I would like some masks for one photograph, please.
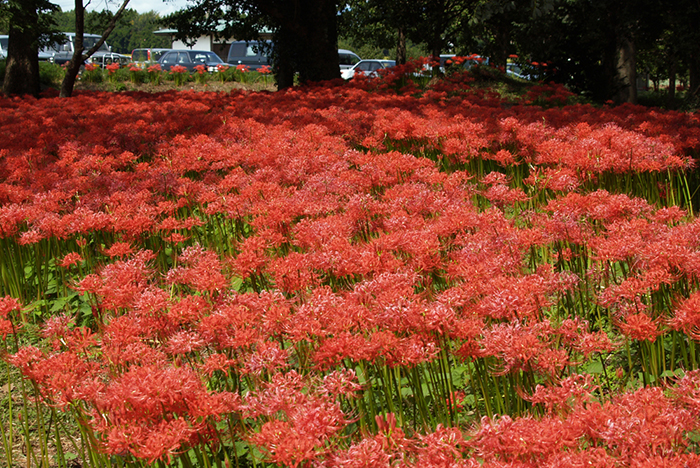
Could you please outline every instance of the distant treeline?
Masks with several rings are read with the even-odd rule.
[[[167,48],[171,46],[171,41],[169,37],[155,35],[153,32],[163,27],[159,24],[160,16],[155,10],[141,14],[132,9],[127,9],[108,38],[107,43],[112,47],[112,51],[124,54],[130,54],[133,49],[140,48]],[[112,16],[111,12],[105,10],[101,12],[93,11],[87,11],[85,17],[85,33],[102,34]],[[75,32],[75,15],[73,10],[64,12],[55,12],[55,19],[59,30],[65,32]]]

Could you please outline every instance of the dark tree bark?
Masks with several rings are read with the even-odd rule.
[[[406,42],[407,44],[406,27],[402,26],[398,28],[398,34],[396,54],[396,63],[399,65],[405,64],[407,61],[407,51]]]
[[[75,0],[75,47],[73,57],[67,64],[66,73],[62,82],[60,92],[60,97],[71,97],[77,76],[84,61],[82,57],[84,48],[83,46],[84,34],[84,8],[82,0]]]
[[[691,54],[689,62],[689,87],[690,87],[689,91],[691,96],[700,96],[700,52],[696,51]]]
[[[508,58],[508,48],[510,45],[510,32],[511,24],[506,22],[499,21],[495,30],[495,48],[493,57],[491,59],[492,64],[498,67],[506,67]]]
[[[39,15],[40,4],[34,1],[27,0],[19,5],[12,5],[10,24],[5,76],[3,84],[3,91],[7,94],[28,94],[38,97],[40,92],[39,65],[38,61]]]
[[[668,79],[669,81],[667,97],[667,106],[672,109],[675,107],[676,89],[677,68],[678,60],[672,48],[667,58],[668,62]]]
[[[38,97],[40,92],[38,53],[37,38],[30,32],[16,28],[12,25],[9,32],[8,54],[6,64],[6,68],[3,86],[3,91],[7,94],[28,94]]]
[[[636,103],[637,99],[636,72],[636,53],[634,41],[623,36],[620,40],[620,46],[618,50],[618,61],[616,79],[619,84],[615,98],[616,102]]]
[[[298,21],[302,26],[299,32],[300,45],[304,44],[298,52],[299,78],[301,83],[312,81],[320,81],[340,78],[340,71],[337,45],[338,41],[337,28],[337,8],[335,0],[301,0],[300,4],[301,8],[295,12],[298,16]]]
[[[278,32],[275,38],[277,78],[279,90],[293,85],[293,74],[298,71],[300,83],[330,80],[340,77],[339,61],[337,47],[337,0],[258,0],[250,3],[275,21],[279,26]]]

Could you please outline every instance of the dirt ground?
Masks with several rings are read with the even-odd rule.
[[[245,83],[230,81],[221,82],[215,80],[211,80],[206,83],[202,84],[190,81],[177,87],[173,81],[165,81],[158,85],[150,83],[142,83],[120,82],[112,83],[108,82],[96,83],[83,82],[79,81],[75,83],[74,91],[88,90],[117,92],[120,91],[139,91],[156,93],[174,90],[178,90],[182,91],[189,90],[205,92],[229,92],[233,90],[264,91],[276,91],[277,89],[271,76],[267,83],[261,81],[253,83]]]

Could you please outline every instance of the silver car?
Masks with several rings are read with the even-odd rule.
[[[341,70],[341,77],[346,80],[351,79],[357,73],[363,73],[365,76],[374,77],[378,76],[377,71],[395,66],[396,62],[392,60],[369,59],[360,61],[350,68]]]

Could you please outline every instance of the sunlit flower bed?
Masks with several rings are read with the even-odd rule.
[[[8,465],[34,466],[329,467],[700,467],[700,289],[700,224],[693,215],[700,141],[699,115],[656,111],[634,106],[602,107],[574,104],[563,88],[540,85],[516,102],[468,86],[469,76],[458,75],[419,92],[405,76],[269,93],[78,93],[73,99],[0,99],[0,323],[5,349],[1,414],[4,455]]]

